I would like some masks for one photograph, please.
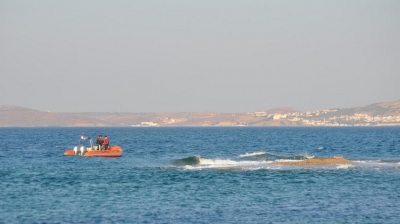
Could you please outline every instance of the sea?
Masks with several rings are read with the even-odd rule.
[[[47,127],[43,128],[0,128],[0,223],[400,223],[400,127],[168,127],[82,128]],[[64,151],[78,145],[81,134],[93,138],[99,135],[108,135],[111,145],[120,145],[123,149],[122,158],[99,158],[76,156],[63,156]],[[307,166],[277,165],[273,161],[287,161],[329,157],[342,156],[352,161],[352,164]]]

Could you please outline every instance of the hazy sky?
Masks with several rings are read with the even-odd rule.
[[[301,1],[203,0],[195,1],[181,0],[106,1],[96,0],[84,1],[60,0],[36,1],[0,0],[0,104],[23,106],[43,111],[70,112],[196,112],[206,111],[227,112],[248,112],[284,106],[305,110],[355,106],[400,99],[400,1],[335,0],[329,1]]]

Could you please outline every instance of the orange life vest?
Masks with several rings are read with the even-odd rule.
[[[104,140],[103,144],[108,145],[109,143],[108,138],[104,138]]]

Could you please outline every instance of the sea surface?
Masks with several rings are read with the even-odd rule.
[[[0,223],[400,223],[400,127],[331,127],[319,128],[315,127],[205,128],[135,128],[0,128]],[[77,156],[63,156],[64,151],[77,145],[82,133],[93,138],[100,134],[109,136],[111,145],[120,145],[124,150],[121,158],[92,158]],[[302,160],[307,158],[332,157],[337,155],[350,159],[353,163],[349,165],[294,166],[270,164],[274,161]]]

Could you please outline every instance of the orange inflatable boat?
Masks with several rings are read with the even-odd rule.
[[[106,151],[105,149],[99,150],[98,147],[93,145],[92,139],[88,138],[81,138],[81,139],[78,146],[74,146],[74,148],[72,149],[67,150],[64,152],[64,156],[76,156],[97,157],[119,157],[122,155],[123,149],[119,146],[110,146]],[[86,146],[83,144],[85,140],[89,140],[90,144],[90,146]]]

